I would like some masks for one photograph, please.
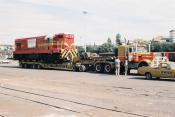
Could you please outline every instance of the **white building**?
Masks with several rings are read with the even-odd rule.
[[[166,37],[162,36],[158,36],[153,38],[152,41],[155,42],[163,42],[161,43],[167,42],[171,42],[175,43],[175,30],[170,30],[169,32],[169,36]]]
[[[170,40],[171,42],[175,42],[175,30],[171,30],[170,33]]]

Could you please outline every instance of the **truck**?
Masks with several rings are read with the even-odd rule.
[[[14,59],[19,61],[19,66],[23,68],[34,68],[38,69],[43,68],[60,69],[78,71],[83,72],[87,71],[91,71],[101,73],[114,73],[115,71],[115,58],[117,57],[120,59],[121,63],[121,73],[123,73],[125,69],[125,62],[128,61],[128,72],[132,69],[137,69],[140,67],[144,66],[148,66],[154,58],[154,54],[147,50],[146,45],[147,44],[141,44],[141,43],[134,45],[135,44],[130,44],[120,45],[116,47],[116,52],[112,54],[107,54],[106,56],[100,55],[93,53],[87,53],[89,52],[79,54],[76,49],[74,45],[74,35],[72,34],[68,34],[60,33],[50,37],[46,36],[41,36],[25,38],[16,39],[15,44]]]
[[[83,57],[77,61],[75,66],[79,66],[78,67],[77,69],[80,71],[89,71],[89,70],[101,73],[101,72],[106,73],[114,73],[115,71],[115,58],[117,57],[120,59],[121,63],[120,62],[121,69],[120,69],[123,74],[125,70],[125,63],[127,60],[128,64],[127,69],[129,75],[131,69],[137,69],[140,67],[145,66],[149,66],[150,62],[151,63],[155,56],[153,52],[150,52],[149,45],[144,43],[139,43],[135,44],[126,44],[120,45],[114,49],[116,49],[116,52],[113,54],[99,54],[102,56],[91,56],[89,53],[89,56],[86,52],[86,57]]]

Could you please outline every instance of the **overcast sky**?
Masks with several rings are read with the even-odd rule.
[[[49,35],[57,33],[70,33],[75,34],[76,41],[78,44],[87,43],[91,43],[95,42],[98,44],[105,42],[109,36],[114,42],[115,36],[118,32],[129,40],[137,38],[141,38],[149,40],[152,39],[153,36],[160,35],[168,36],[170,30],[175,28],[175,0],[0,0],[0,44],[4,43],[7,44],[13,44],[15,38],[26,37],[41,35]],[[87,11],[87,14],[83,14],[83,11]]]

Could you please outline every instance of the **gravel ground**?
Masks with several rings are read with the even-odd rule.
[[[175,113],[175,90],[174,80],[145,80],[144,77],[138,76],[121,76],[117,77],[113,75],[90,73],[85,73],[65,71],[53,70],[45,70],[23,69],[17,67],[17,64],[12,64],[0,65],[0,117],[67,117],[138,117],[174,117]]]

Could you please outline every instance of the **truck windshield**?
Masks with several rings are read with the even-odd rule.
[[[146,48],[147,47],[140,46],[136,47],[138,48],[134,47],[132,52],[148,52]]]

